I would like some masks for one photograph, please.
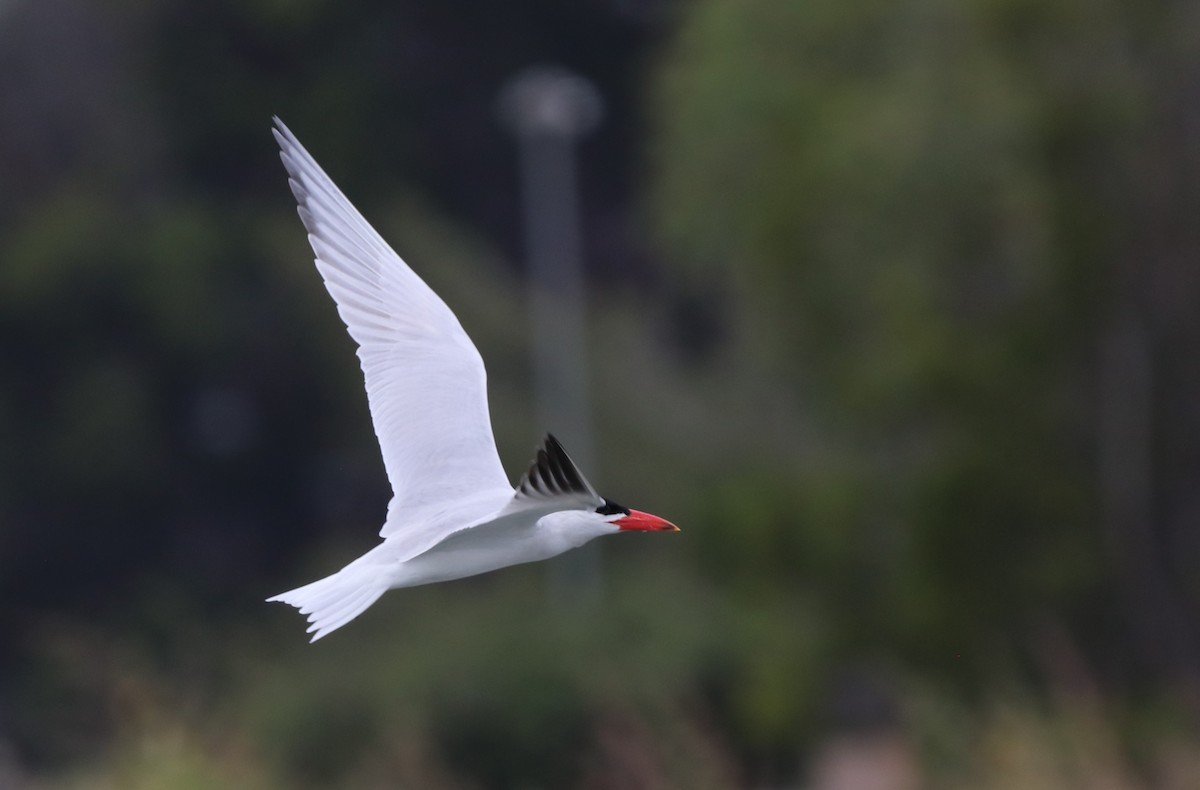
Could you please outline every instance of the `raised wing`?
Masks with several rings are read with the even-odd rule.
[[[517,486],[514,505],[524,508],[539,508],[550,505],[553,510],[588,507],[593,508],[602,506],[605,500],[597,494],[554,436],[547,434],[530,467]]]
[[[320,273],[352,338],[357,342],[373,422],[394,496],[381,534],[385,536],[407,520],[402,514],[436,508],[485,490],[510,487],[497,454],[488,411],[485,368],[477,350],[450,309],[376,233],[278,117],[274,133]]]

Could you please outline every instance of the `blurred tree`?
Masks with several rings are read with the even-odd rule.
[[[973,651],[975,668],[993,661],[986,646],[999,634],[1018,645],[1039,616],[1066,618],[1081,637],[1137,636],[1140,661],[1170,653],[1174,669],[1196,674],[1196,591],[1168,558],[1193,543],[1179,526],[1196,501],[1178,494],[1183,445],[1194,457],[1199,415],[1136,359],[1162,356],[1164,368],[1194,390],[1195,306],[1195,224],[1161,219],[1196,212],[1195,189],[1164,173],[1178,162],[1195,172],[1177,106],[1189,106],[1197,59],[1168,42],[1197,40],[1196,15],[1180,7],[1135,13],[1126,3],[926,2],[898,3],[697,2],[675,42],[655,94],[659,127],[655,213],[682,281],[693,290],[722,294],[733,326],[747,327],[731,341],[757,361],[760,375],[784,377],[804,398],[796,404],[827,430],[824,445],[795,451],[794,457],[849,457],[847,491],[809,520],[775,519],[774,529],[809,533],[800,540],[834,563],[819,578],[842,577],[833,592],[858,639],[896,638],[913,654],[944,666]],[[811,515],[828,477],[818,472],[793,489],[794,511]],[[1105,347],[1113,311],[1133,318],[1132,351]],[[1159,311],[1145,293],[1153,278],[1176,309]],[[1108,592],[1123,600],[1125,618],[1118,628],[1108,617]],[[1140,205],[1149,191],[1158,191],[1160,215]],[[1137,429],[1162,424],[1162,441]]]

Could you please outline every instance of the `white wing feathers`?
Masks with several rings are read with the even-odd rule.
[[[500,489],[512,491],[497,454],[488,412],[485,369],[480,355],[450,309],[375,232],[282,122],[276,117],[274,133],[320,273],[352,338],[357,342],[373,422],[394,496],[381,535],[386,536],[427,508],[444,509],[447,503]]]

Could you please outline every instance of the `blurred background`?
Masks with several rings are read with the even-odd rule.
[[[7,788],[1053,788],[1191,788],[1200,782],[1200,5],[1099,0],[621,0],[462,2],[283,0],[5,0],[0,9],[0,786]],[[680,523],[682,535],[602,540],[586,592],[545,564],[389,594],[349,627],[310,647],[296,612],[262,599],[332,572],[374,544],[389,496],[351,342],[317,276],[268,126],[279,113],[369,219],[455,311],[486,359],[498,449],[515,479],[546,429],[592,456],[586,472],[605,494]],[[547,425],[537,412],[520,150],[499,98],[515,74],[552,63],[591,81],[604,112],[573,144],[577,189],[552,202],[578,206],[587,402],[577,428]]]

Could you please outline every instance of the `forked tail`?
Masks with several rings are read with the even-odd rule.
[[[390,586],[378,565],[354,563],[328,577],[267,599],[268,602],[282,602],[293,606],[306,616],[310,625],[307,632],[316,632],[310,641],[314,642],[352,620],[374,603]]]

